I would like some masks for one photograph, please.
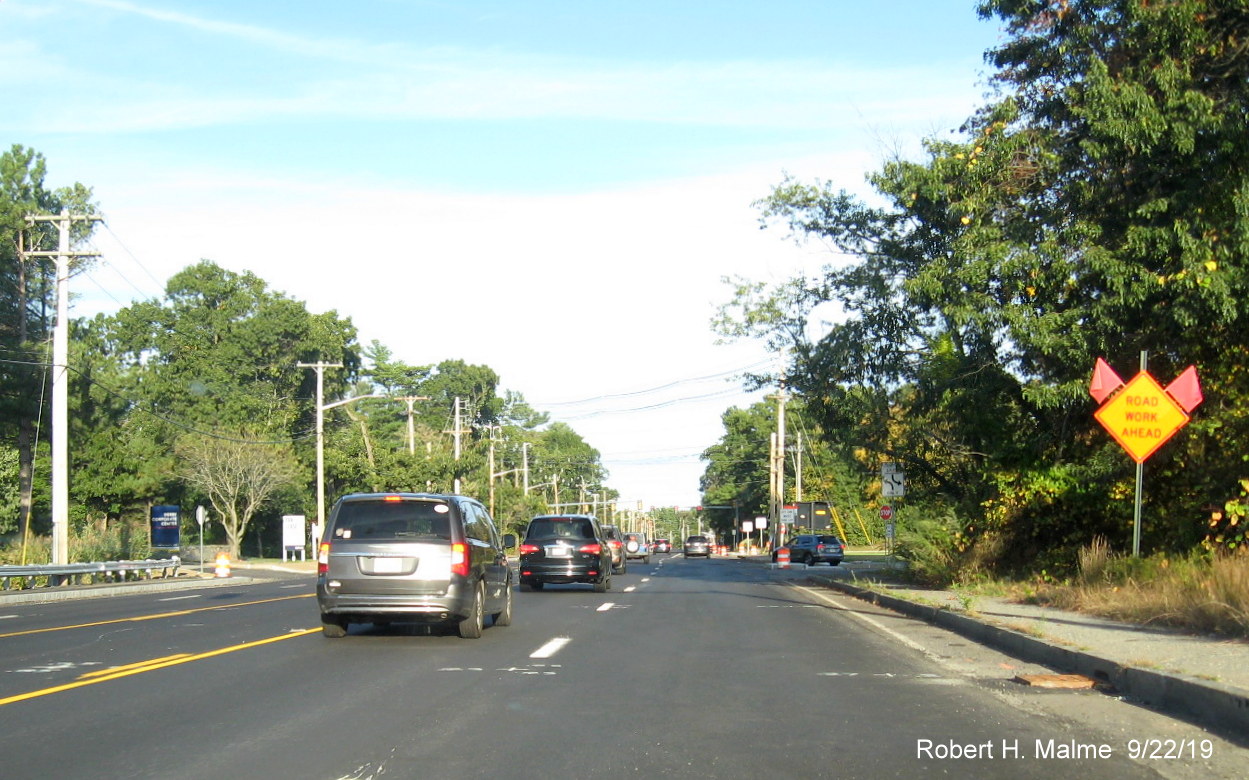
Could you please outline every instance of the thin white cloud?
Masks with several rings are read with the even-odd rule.
[[[974,85],[952,82],[936,67],[858,67],[806,60],[692,61],[661,63],[531,55],[491,49],[414,48],[402,45],[297,35],[259,26],[211,19],[117,0],[75,0],[79,3],[253,44],[271,51],[340,64],[328,72],[316,69],[282,87],[262,86],[221,71],[197,90],[162,84],[158,67],[129,82],[117,76],[105,78],[86,65],[71,83],[81,85],[70,107],[51,103],[25,119],[27,132],[136,132],[220,126],[287,119],[420,121],[435,120],[578,119],[755,128],[833,129],[862,126],[861,113],[876,123],[901,123],[953,109],[952,122],[960,121],[977,98]],[[898,95],[921,96],[921,106]]]

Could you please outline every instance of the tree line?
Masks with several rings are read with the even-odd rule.
[[[821,275],[770,285],[738,277],[713,326],[724,337],[761,339],[789,356],[784,379],[826,441],[854,469],[864,503],[877,501],[879,463],[901,462],[909,481],[902,520],[915,532],[959,555],[964,571],[1060,571],[1074,564],[1076,549],[1100,535],[1121,549],[1132,534],[1135,464],[1095,420],[1089,380],[1099,356],[1129,379],[1146,353],[1149,371],[1164,386],[1193,364],[1206,397],[1189,424],[1145,463],[1144,548],[1156,551],[1239,548],[1244,542],[1249,423],[1249,134],[1249,16],[1237,0],[983,0],[976,12],[1003,25],[1003,42],[984,55],[993,70],[987,101],[954,133],[926,139],[920,159],[891,158],[868,177],[874,197],[858,198],[830,181],[801,182],[787,177],[759,202],[762,225],[783,227],[795,241],[818,241],[832,250]],[[828,330],[814,335],[809,326],[816,309],[839,312]],[[724,461],[713,461],[703,487],[724,490]],[[731,429],[720,446],[734,448]]]
[[[591,492],[611,499],[599,453],[573,429],[532,408],[519,393],[503,389],[493,369],[452,359],[429,365],[408,365],[378,340],[362,346],[350,318],[335,311],[316,313],[249,272],[236,273],[206,259],[173,275],[160,297],[134,302],[113,313],[70,320],[69,394],[71,535],[142,525],[152,504],[179,504],[191,529],[194,505],[208,506],[212,529],[239,555],[247,537],[275,542],[283,513],[315,517],[316,373],[305,365],[325,362],[323,401],[360,399],[325,410],[324,447],[327,503],[346,492],[404,490],[449,492],[458,481],[463,492],[489,500],[503,524],[516,527],[551,504],[578,502]],[[90,189],[80,184],[53,190],[46,185],[46,162],[40,153],[17,144],[0,156],[0,537],[46,534],[50,527],[48,378],[56,283],[51,261],[29,253],[56,244],[46,225],[27,223],[26,214],[55,212],[96,213]],[[70,274],[88,272],[90,259],[79,258]],[[81,225],[74,241],[86,240],[92,227]]]

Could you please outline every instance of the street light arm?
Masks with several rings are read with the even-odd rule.
[[[324,411],[363,399],[378,398],[390,398],[392,397],[384,394],[366,394],[322,405],[321,409]]]

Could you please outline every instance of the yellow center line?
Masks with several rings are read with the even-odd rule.
[[[85,679],[109,675],[124,670],[143,668],[161,662],[189,657],[190,653],[182,653],[174,655],[127,665],[118,666],[90,672],[80,675],[79,679]]]
[[[83,675],[75,682],[0,699],[0,706],[100,683],[185,663],[202,660],[229,653],[260,646],[296,637],[304,636],[322,631],[320,627],[308,629],[298,629],[286,634],[196,654],[183,654],[161,658]]]
[[[96,627],[121,623],[138,622],[182,616],[203,612],[249,606],[303,598],[312,598],[315,594],[311,593],[252,601],[218,605],[178,611],[73,625],[59,626],[0,634],[0,639],[21,636],[74,629]]]

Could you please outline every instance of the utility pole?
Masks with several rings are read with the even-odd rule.
[[[317,479],[316,491],[317,529],[325,530],[325,497],[324,474],[324,414],[325,408],[323,404],[324,385],[323,378],[325,368],[343,368],[342,363],[331,364],[318,361],[317,363],[296,363],[298,368],[313,368],[316,372],[316,457]]]
[[[523,495],[528,497],[529,491],[529,474],[528,451],[530,444],[529,442],[522,442],[522,462],[523,484]]]
[[[795,467],[795,502],[801,502],[803,497],[802,490],[802,478],[803,476],[802,465],[803,443],[802,430],[796,432]]]
[[[774,489],[770,522],[772,529],[773,550],[779,545],[781,508],[784,504],[786,427],[785,414],[785,406],[790,397],[783,388],[775,395],[770,397],[777,399],[777,430],[775,434],[775,442],[773,450],[774,475]]]
[[[411,456],[415,456],[414,412],[414,403],[417,401],[427,401],[432,399],[430,397],[420,396],[408,396],[399,398],[407,403],[407,429],[408,449]]]
[[[454,399],[454,451],[455,471],[453,479],[453,493],[458,494],[461,492],[461,483],[459,471],[459,462],[461,458],[461,438],[462,434],[461,415],[461,399],[457,395]]]
[[[52,442],[51,506],[53,527],[52,564],[68,564],[69,495],[68,490],[68,303],[69,299],[68,284],[70,257],[94,256],[96,253],[70,251],[70,230],[73,222],[103,221],[101,217],[87,215],[73,216],[65,208],[57,215],[26,215],[26,221],[33,225],[39,222],[53,222],[58,230],[58,249],[54,252],[35,251],[25,253],[31,257],[55,257],[56,290],[57,294],[56,315],[53,338],[52,393]]]

